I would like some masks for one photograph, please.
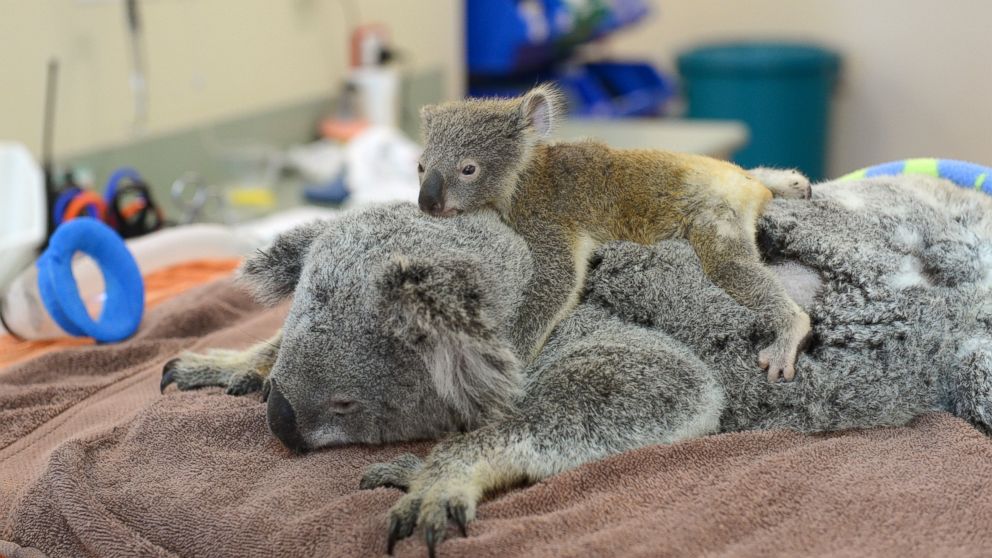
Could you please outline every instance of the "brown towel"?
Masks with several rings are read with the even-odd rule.
[[[364,466],[409,451],[424,455],[430,443],[376,447],[350,446],[295,457],[283,449],[264,427],[264,407],[256,396],[230,397],[215,389],[157,395],[161,364],[183,347],[240,347],[277,329],[282,312],[258,309],[223,282],[192,293],[153,312],[138,338],[117,346],[79,348],[44,356],[0,373],[0,539],[59,556],[367,556],[385,552],[386,512],[401,494],[394,489],[356,490]],[[785,432],[737,433],[642,449],[585,466],[484,503],[465,540],[453,534],[439,548],[440,556],[756,556],[777,555],[988,556],[992,545],[992,442],[967,424],[944,413],[934,413],[908,427],[811,436]],[[426,549],[418,538],[397,545],[398,556],[426,556]]]

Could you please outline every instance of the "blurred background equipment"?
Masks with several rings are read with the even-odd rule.
[[[41,169],[23,144],[8,142],[0,142],[0,224],[0,269],[0,290],[18,273],[34,259],[45,242],[48,234],[48,215],[45,179]]]
[[[708,45],[695,48],[679,56],[678,64],[688,105],[688,118],[743,120],[750,130],[750,143],[734,155],[733,160],[744,168],[763,166],[798,169],[814,181],[826,178],[826,155],[831,103],[840,65],[839,55],[827,49],[805,44],[774,42],[734,42]]]
[[[554,81],[566,93],[571,116],[606,118],[680,116],[677,80],[647,61],[617,58],[604,53],[603,39],[619,35],[652,14],[653,6],[644,0],[523,0],[515,3],[498,0],[466,0],[466,28],[468,93],[473,96],[516,96],[541,81]],[[746,168],[760,166],[796,168],[815,179],[824,179],[831,99],[840,64],[839,54],[806,44],[747,41],[696,47],[678,58],[683,97],[688,106],[688,119],[738,121],[747,126],[749,141],[740,151],[715,146],[728,143],[726,139],[704,148],[704,153],[731,158]],[[662,135],[641,134],[642,146],[686,151],[683,142],[662,143]],[[593,138],[609,131],[590,124],[586,129]]]
[[[644,0],[523,0],[515,2],[500,0],[466,0],[466,29],[468,92],[470,96],[517,96],[541,81],[556,81],[567,95],[571,114],[581,116],[615,117],[630,116],[657,116],[665,113],[665,105],[675,94],[673,81],[649,63],[641,61],[588,60],[585,46],[636,23],[649,14],[649,7]]]

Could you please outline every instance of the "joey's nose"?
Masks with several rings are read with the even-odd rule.
[[[274,380],[270,380],[271,384],[267,404],[267,420],[270,431],[288,448],[297,453],[301,453],[306,450],[306,445],[302,438],[297,427],[295,412],[288,400],[282,394]]]
[[[418,199],[419,206],[422,211],[435,215],[442,213],[444,208],[445,200],[445,191],[443,178],[437,170],[433,169],[427,173],[422,183]]]

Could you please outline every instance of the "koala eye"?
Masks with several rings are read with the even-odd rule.
[[[423,164],[418,162],[418,167],[417,165],[418,173],[422,173],[424,172],[424,168]]]
[[[476,173],[476,169],[475,165],[469,164],[463,167],[461,171],[463,175],[470,176]]]
[[[345,415],[353,413],[359,409],[359,404],[356,400],[340,399],[335,399],[330,402],[330,409],[336,414],[341,415]]]

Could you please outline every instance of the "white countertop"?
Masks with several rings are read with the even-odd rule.
[[[662,118],[616,119],[602,119],[587,118],[567,120],[559,126],[554,135],[556,139],[576,139],[587,138],[598,139],[615,148],[653,148],[679,152],[695,153],[725,158],[746,144],[749,134],[746,125],[737,121],[668,119]]]

